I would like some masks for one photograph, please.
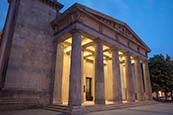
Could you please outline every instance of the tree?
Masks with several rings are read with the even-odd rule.
[[[167,80],[166,78],[167,82],[167,88],[165,88],[167,92],[166,93],[166,101],[167,99],[167,93],[170,93],[171,95],[171,99],[173,102],[173,95],[172,97],[173,89],[173,62],[171,62],[170,58],[167,54],[166,59],[167,73],[167,78],[166,76]]]
[[[161,53],[160,55],[156,55],[153,57],[149,59],[149,66],[151,78],[152,88],[153,92],[156,92],[156,97],[158,101],[158,91],[161,91],[165,93],[165,100],[167,100],[168,95],[167,95],[168,93],[173,91],[173,65],[170,60],[170,58],[167,54],[166,59]]]

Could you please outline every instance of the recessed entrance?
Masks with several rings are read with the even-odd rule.
[[[86,101],[93,101],[92,90],[92,78],[86,77]]]

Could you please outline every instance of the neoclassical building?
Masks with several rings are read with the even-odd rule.
[[[150,49],[140,38],[127,24],[123,22],[89,8],[80,4],[75,4],[62,13],[58,11],[64,6],[55,0],[9,0],[9,9],[7,19],[5,25],[0,48],[0,93],[1,109],[8,107],[14,107],[23,108],[37,106],[43,106],[47,109],[72,113],[77,113],[93,111],[106,110],[139,105],[147,104],[152,101],[150,77],[148,67],[147,55]]]

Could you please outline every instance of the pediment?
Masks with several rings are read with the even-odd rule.
[[[103,23],[109,27],[113,28],[118,33],[125,36],[126,37],[139,44],[145,48],[146,50],[150,51],[150,49],[137,34],[125,23],[116,19],[113,18],[104,14],[89,8],[80,4],[77,4],[78,9],[79,9],[84,12],[87,14],[85,15],[89,15],[94,17],[99,20],[99,21]]]
[[[148,52],[150,52],[150,49],[136,33],[125,23],[123,22],[106,15],[102,13],[89,8],[80,4],[76,3],[63,13],[57,18],[52,22],[52,26],[53,25],[59,24],[58,28],[63,27],[64,25],[64,27],[72,22],[79,21],[77,22],[83,21],[84,23],[88,21],[89,20],[94,20],[97,24],[99,23],[103,24],[105,28],[111,29],[116,35],[113,36],[123,37],[122,36],[129,41],[130,41],[136,44],[144,49]],[[79,19],[83,17],[88,17],[88,19],[81,20]],[[90,25],[90,26],[94,28],[94,25]],[[80,13],[81,12],[83,13]]]

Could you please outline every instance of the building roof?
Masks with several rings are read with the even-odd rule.
[[[76,10],[78,10],[93,18],[97,19],[98,21],[104,24],[108,27],[113,28],[118,32],[121,34],[125,32],[125,33],[127,36],[127,38],[129,38],[138,44],[139,44],[145,49],[149,52],[152,50],[143,42],[143,41],[126,23],[116,19],[110,16],[106,15],[102,13],[87,7],[78,3],[76,3],[73,5],[63,13],[56,19],[51,23],[54,24],[55,24],[65,16]]]

